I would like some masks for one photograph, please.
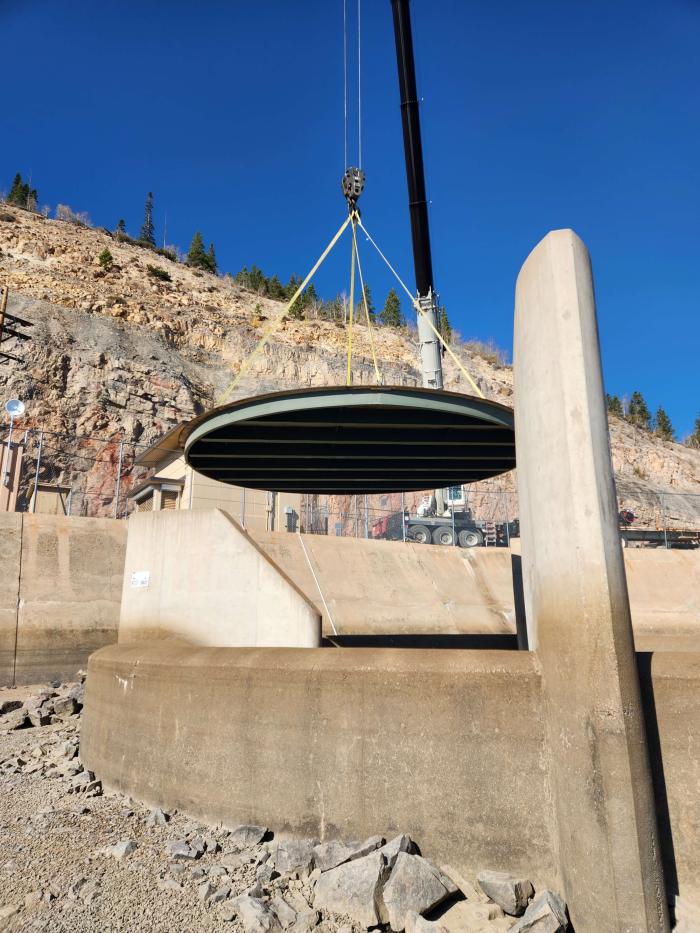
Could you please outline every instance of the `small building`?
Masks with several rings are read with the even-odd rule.
[[[193,470],[186,462],[179,441],[181,426],[176,426],[137,457],[134,465],[150,472],[127,493],[128,511],[151,511],[175,509],[223,509],[247,529],[295,532],[300,529],[301,495],[294,493],[279,493],[243,488],[209,479]]]

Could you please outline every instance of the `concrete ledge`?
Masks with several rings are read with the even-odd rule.
[[[81,758],[108,785],[155,805],[180,808],[208,822],[262,822],[277,831],[329,838],[359,838],[372,833],[410,832],[430,855],[472,873],[485,866],[535,873],[539,882],[556,884],[537,660],[530,653],[505,651],[318,649],[245,649],[195,648],[165,644],[104,648],[90,658],[81,746]]]

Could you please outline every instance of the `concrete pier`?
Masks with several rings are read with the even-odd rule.
[[[516,285],[514,354],[516,430],[521,521],[523,579],[530,648],[536,650],[542,666],[544,704],[558,840],[558,858],[571,918],[577,933],[637,933],[668,930],[669,925],[624,566],[616,519],[617,512],[602,380],[592,274],[587,249],[572,230],[550,232],[525,261]]]

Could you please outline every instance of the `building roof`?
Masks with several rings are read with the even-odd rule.
[[[135,464],[137,465],[157,468],[163,460],[171,458],[173,453],[183,450],[180,436],[187,424],[178,424],[161,437],[153,444],[144,450],[135,460]]]

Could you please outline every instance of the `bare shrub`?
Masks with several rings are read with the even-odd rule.
[[[67,205],[57,204],[55,211],[56,219],[76,225],[87,227],[92,227],[92,222],[89,216],[86,212],[75,212]]]
[[[486,342],[476,338],[471,338],[463,342],[463,346],[471,354],[480,357],[490,364],[498,366],[508,366],[508,356],[507,352],[498,347],[493,338],[489,338]]]

